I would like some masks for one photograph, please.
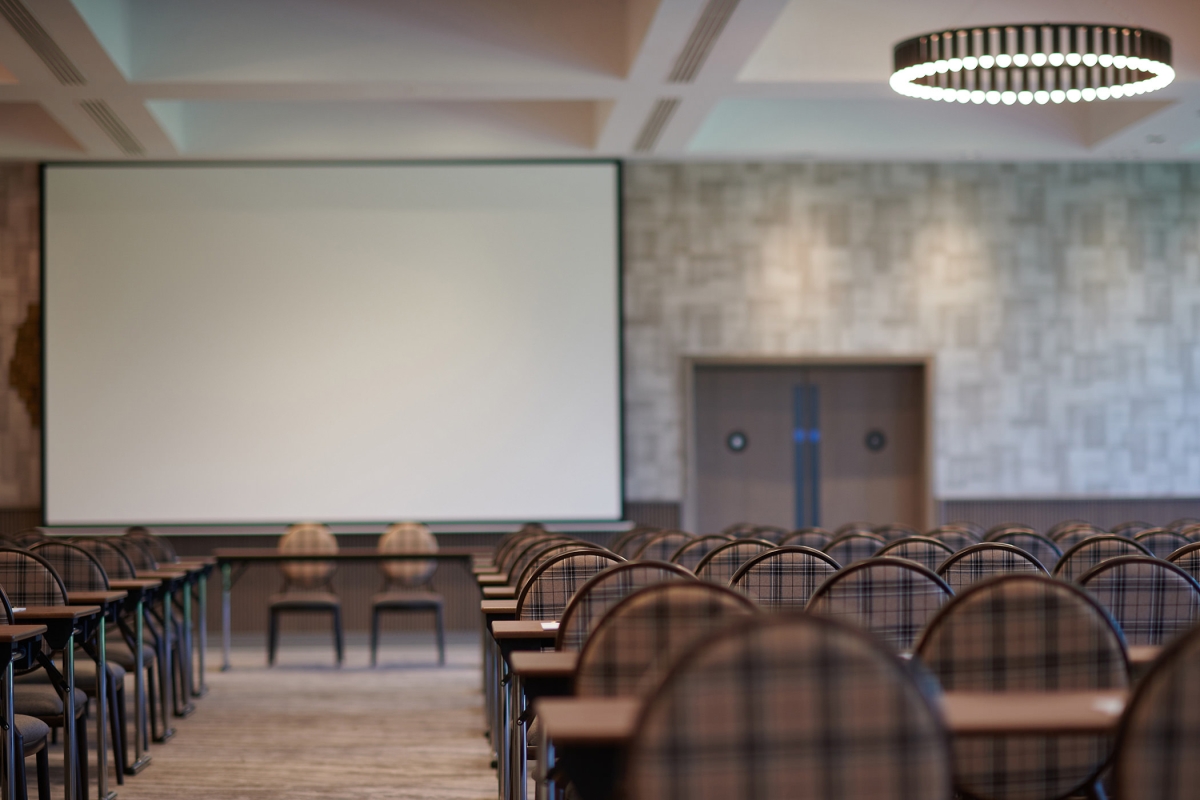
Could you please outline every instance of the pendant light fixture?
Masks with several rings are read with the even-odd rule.
[[[1158,31],[1109,25],[1045,24],[969,28],[926,34],[898,43],[894,49],[894,72],[889,83],[897,93],[916,98],[975,104],[1038,104],[1103,100],[1133,96],[1164,88],[1174,80],[1170,39]]]

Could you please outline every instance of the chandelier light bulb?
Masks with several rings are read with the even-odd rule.
[[[1056,52],[1050,54],[1048,57],[1048,61],[1051,66],[1058,67],[1064,63],[1065,59],[1064,54]]]
[[[1039,67],[1044,66],[1047,62],[1048,58],[1046,54],[1039,52],[1033,54],[1030,58],[1031,63],[1035,66]]]
[[[979,60],[973,56],[968,56],[962,60],[962,67],[968,70],[975,70],[979,64]]]
[[[1073,67],[1079,65],[1082,61],[1082,56],[1078,53],[1073,52],[1067,54],[1065,57],[1066,64]]]
[[[1067,100],[1072,103],[1077,103],[1082,99],[1082,95],[1079,89],[1072,88],[1072,89],[1067,90],[1066,95]]]
[[[1007,91],[1002,94],[1002,100],[1005,105],[1013,105],[1016,101],[1017,98],[1015,93],[1011,91]]]
[[[1004,52],[996,56],[996,65],[1002,68],[1008,68],[1012,63],[1012,57]]]
[[[982,104],[985,100],[985,92],[978,90],[970,92],[970,98],[971,102],[977,105]]]
[[[1050,94],[1043,90],[1034,93],[1034,100],[1040,105],[1045,105],[1050,99]]]
[[[1061,90],[1055,90],[1050,92],[1050,100],[1056,104],[1060,104],[1066,100],[1066,93]]]
[[[1018,67],[1025,67],[1029,62],[1029,56],[1023,53],[1019,53],[1012,56],[1013,64]]]
[[[1028,91],[1022,91],[1018,93],[1017,98],[1020,103],[1024,105],[1030,104],[1033,100],[1033,94]]]
[[[1098,62],[1101,67],[1106,67],[1112,66],[1113,62],[1113,56],[1110,54],[1100,54],[1098,57]]]
[[[985,69],[990,69],[996,65],[996,58],[991,55],[986,54],[979,57],[978,62],[978,67]]]
[[[989,104],[994,105],[998,104],[1001,100],[1001,93],[997,91],[990,91],[986,93],[986,100]]]
[[[1095,89],[1089,88],[1081,89],[1081,96],[1084,101],[1091,102],[1097,99],[1097,94]]]

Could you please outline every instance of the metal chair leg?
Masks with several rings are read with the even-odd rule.
[[[43,747],[36,755],[36,767],[38,787],[38,796],[39,800],[51,800],[49,757],[49,752],[47,747]]]
[[[442,606],[438,605],[435,610],[437,635],[438,659],[439,666],[445,666],[445,643],[444,612]]]
[[[340,606],[335,606],[333,609],[334,631],[337,665],[342,666],[344,658],[344,636],[341,610]]]
[[[377,656],[380,622],[380,610],[377,606],[372,608],[372,612],[370,638],[370,663],[371,667],[377,666]]]
[[[278,611],[272,608],[269,612],[268,641],[268,666],[273,666],[275,662],[278,634]]]

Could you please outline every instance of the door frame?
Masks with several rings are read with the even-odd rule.
[[[936,520],[933,494],[936,445],[934,422],[935,357],[930,354],[903,355],[868,354],[840,356],[812,355],[784,356],[740,355],[718,356],[681,356],[683,376],[683,410],[684,428],[682,445],[685,465],[683,495],[681,506],[681,527],[685,530],[694,531],[698,516],[697,477],[697,457],[695,451],[695,374],[698,367],[914,367],[922,369],[924,392],[924,419],[925,433],[921,455],[922,519],[918,523],[922,531],[930,529]]]

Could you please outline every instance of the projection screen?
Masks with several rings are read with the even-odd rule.
[[[312,520],[358,522],[412,519],[435,521],[614,520],[621,515],[618,165],[585,162],[551,164],[255,165],[49,165],[44,175],[45,493],[48,524],[229,524]]]

